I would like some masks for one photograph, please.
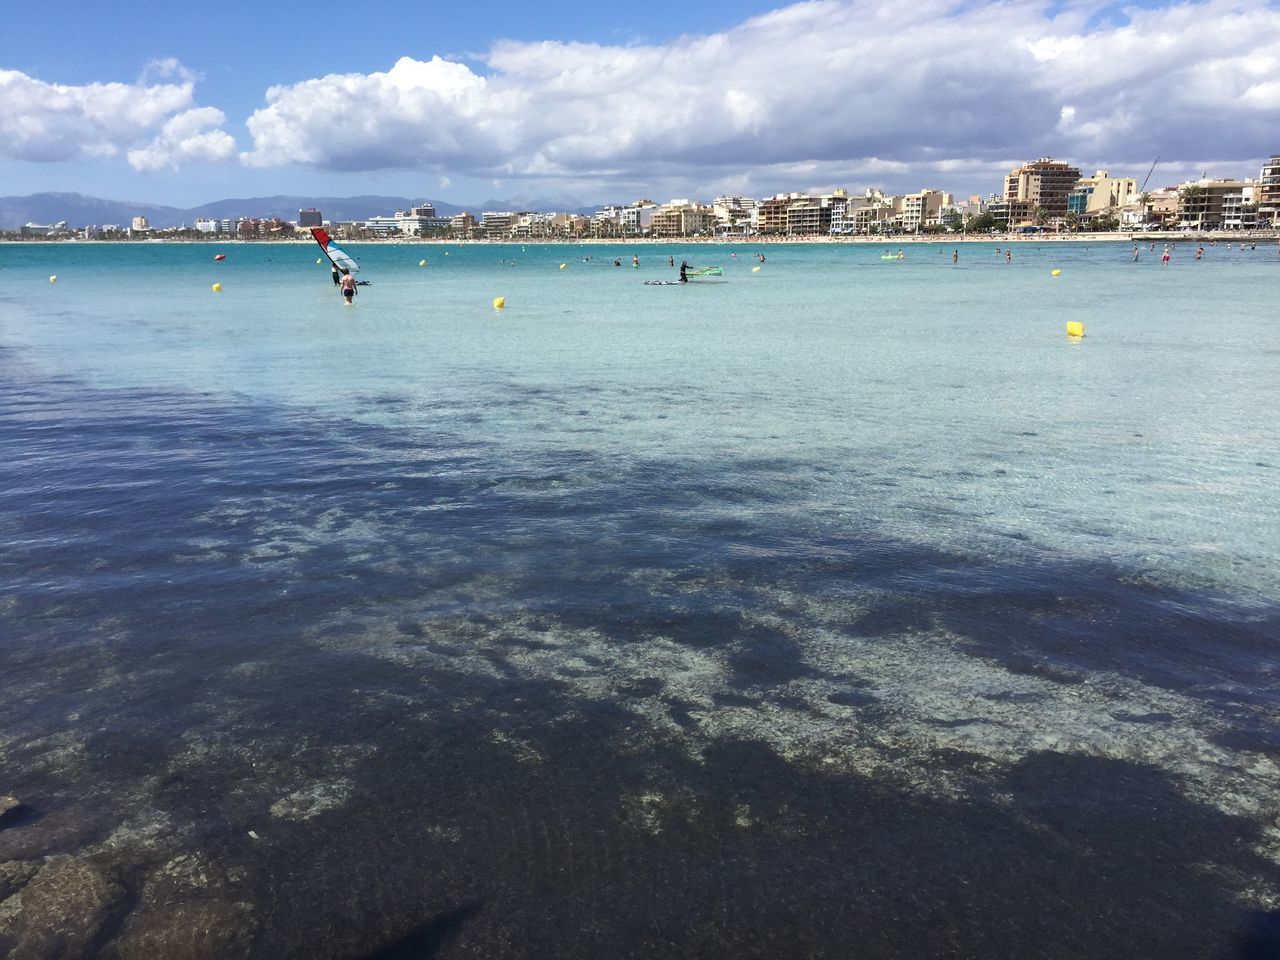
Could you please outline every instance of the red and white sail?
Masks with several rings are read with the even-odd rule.
[[[341,270],[348,271],[354,275],[359,269],[358,263],[344,251],[340,247],[322,227],[313,227],[310,231],[313,237],[333,264]]]

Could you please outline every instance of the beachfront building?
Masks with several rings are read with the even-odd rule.
[[[714,232],[715,220],[713,208],[689,199],[675,199],[656,208],[652,215],[652,232],[655,237],[677,237],[703,235]]]
[[[511,239],[527,240],[532,239],[543,239],[550,235],[552,214],[537,212],[522,212],[513,221],[509,234]]]
[[[760,202],[752,198],[733,196],[721,196],[714,199],[712,203],[716,234],[720,236],[749,236],[754,230]]]
[[[1257,213],[1259,223],[1268,223],[1272,226],[1280,226],[1280,154],[1271,156],[1263,166],[1259,178],[1256,198],[1258,206]]]
[[[20,228],[20,236],[29,239],[52,238],[67,236],[71,233],[66,221],[60,221],[56,223],[48,225],[31,223],[27,223]]]
[[[781,193],[769,198],[760,203],[757,214],[757,232],[761,234],[782,234],[786,232],[787,226],[787,212],[791,203],[796,200],[807,199],[807,195],[798,193]]]
[[[953,200],[952,195],[931,189],[926,189],[917,193],[893,197],[896,226],[904,232],[917,233],[923,228],[941,226],[943,209],[952,205]]]
[[[1068,212],[1068,198],[1080,177],[1080,169],[1051,158],[1041,158],[1014,169],[1005,179],[1004,199],[1009,204],[1008,211],[1011,226],[1041,222],[1065,217]]]
[[[579,215],[564,213],[524,212],[517,217],[510,232],[511,239],[544,239],[554,237],[564,238],[582,236],[589,232],[591,220]]]
[[[474,237],[478,225],[475,217],[466,210],[449,218],[449,230],[452,235],[467,238]]]
[[[636,201],[622,209],[619,222],[624,235],[640,236],[649,234],[653,228],[653,219],[660,206],[656,202],[646,199]]]
[[[616,237],[622,235],[622,217],[624,206],[611,205],[603,208],[595,213],[592,218],[592,234],[598,237]]]
[[[211,219],[197,218],[194,223],[194,229],[199,233],[209,235],[217,235],[223,233],[223,221],[215,219]]]
[[[554,236],[570,238],[581,238],[589,235],[591,227],[591,219],[580,214],[568,213],[554,213],[551,219],[551,231]]]
[[[981,215],[987,211],[987,202],[979,195],[970,195],[966,200],[954,202],[951,208],[943,211],[943,222],[950,222],[953,227],[959,227],[962,231],[966,229],[970,220]]]
[[[132,217],[131,228],[134,231],[146,231],[150,229],[148,218],[142,215]]]
[[[1222,201],[1220,228],[1230,230],[1255,228],[1258,223],[1258,205],[1256,201],[1258,190],[1257,184],[1247,180],[1238,191],[1234,190],[1225,192]]]
[[[365,230],[377,237],[400,236],[426,236],[446,232],[450,225],[449,217],[437,217],[435,209],[432,205],[424,203],[406,210],[398,210],[391,216],[372,217],[363,222]]]
[[[893,197],[887,197],[880,189],[868,188],[862,196],[846,196],[835,199],[832,205],[832,217],[830,231],[833,235],[856,235],[882,231],[893,219],[895,212]]]
[[[299,228],[306,229],[314,227],[321,227],[323,224],[323,218],[321,212],[315,208],[299,209],[298,221],[297,221]]]
[[[1219,179],[1203,179],[1179,184],[1178,191],[1177,224],[1179,228],[1195,230],[1239,229],[1245,225],[1246,205],[1249,225],[1256,221],[1256,212],[1253,206],[1253,196],[1256,185],[1253,180]]]
[[[786,206],[786,235],[793,236],[829,235],[831,231],[834,209],[837,203],[843,205],[847,203],[848,195],[846,190],[838,188],[832,194],[815,196],[803,195],[793,200]]]
[[[480,225],[480,231],[486,239],[503,239],[507,238],[519,214],[513,211],[487,211],[482,214]]]
[[[1171,228],[1176,225],[1179,207],[1179,189],[1171,186],[1158,188],[1134,196],[1118,211],[1120,224],[1123,229],[1160,229]]]
[[[645,198],[624,206],[607,206],[592,216],[592,230],[598,236],[640,236],[649,234],[652,229],[653,217],[659,206],[653,201]]]
[[[1109,216],[1117,216],[1120,209],[1138,195],[1137,181],[1133,178],[1112,178],[1107,170],[1099,170],[1093,176],[1079,179],[1068,195],[1067,202],[1068,212],[1075,215],[1082,221]]]

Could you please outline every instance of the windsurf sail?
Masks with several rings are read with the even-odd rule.
[[[686,270],[686,275],[690,277],[707,276],[723,276],[724,271],[722,267],[700,267]]]
[[[322,227],[313,227],[310,231],[313,237],[332,263],[341,270],[348,271],[354,275],[359,269],[358,263],[344,251],[329,235]]]

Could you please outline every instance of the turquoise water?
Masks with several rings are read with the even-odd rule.
[[[370,284],[344,307],[312,245],[0,245],[0,802],[0,919],[0,955],[292,957],[848,957],[934,957],[1273,956],[1280,945],[1280,494],[1280,340],[1274,313],[1280,253],[1177,245],[1170,266],[1125,244],[1017,244],[1010,264],[993,244],[905,246],[902,262],[875,245],[351,245]],[[724,267],[723,282],[645,286],[677,275],[666,259]]]
[[[966,549],[996,550],[1012,535],[1037,548],[1120,562],[1140,575],[1272,599],[1280,595],[1280,497],[1275,496],[1280,441],[1280,341],[1272,310],[1280,258],[1273,247],[1251,252],[1210,247],[1200,263],[1180,244],[1168,269],[1151,250],[1133,264],[1128,245],[1019,245],[1011,265],[990,245],[965,245],[957,266],[947,245],[909,246],[904,262],[881,262],[881,246],[768,246],[761,266],[749,246],[352,246],[373,284],[345,311],[308,245],[13,245],[4,251],[7,308],[0,334],[32,364],[101,387],[142,387],[207,392],[406,429],[444,430],[465,442],[498,444],[515,457],[560,449],[626,459],[777,460],[804,486],[787,506],[835,524],[851,513],[883,525],[890,534]],[[673,278],[666,256],[725,267],[724,284],[646,288],[641,280]],[[1064,336],[1068,319],[1086,323],[1083,343]],[[394,406],[370,402],[394,394]]]

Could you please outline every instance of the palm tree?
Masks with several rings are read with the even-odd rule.
[[[1197,228],[1202,228],[1205,212],[1201,203],[1206,193],[1205,188],[1197,184],[1186,184],[1179,192],[1180,206],[1181,204],[1180,219],[1184,222],[1188,222],[1194,215]]]
[[[1142,215],[1141,223],[1145,226],[1148,221],[1148,216],[1152,199],[1151,193],[1145,191],[1140,194],[1139,199]]]

